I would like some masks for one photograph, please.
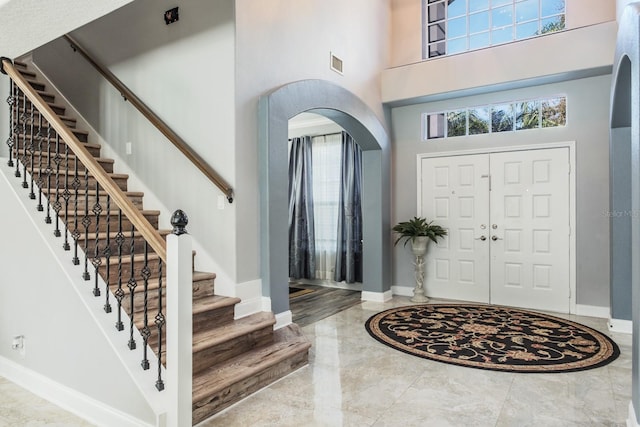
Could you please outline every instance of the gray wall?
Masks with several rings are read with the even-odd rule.
[[[260,96],[284,84],[304,79],[325,79],[341,85],[362,99],[384,123],[380,92],[380,71],[386,67],[388,54],[389,3],[385,0],[318,1],[310,0],[227,0],[223,1],[193,0],[180,5],[180,21],[166,27],[162,21],[162,12],[175,4],[165,0],[139,0],[72,33],[204,157],[235,189],[235,202],[221,211],[216,208],[218,192],[195,171],[153,130],[123,105],[119,95],[104,83],[60,42],[49,44],[36,52],[34,58],[119,155],[168,209],[182,208],[190,217],[189,231],[205,251],[196,256],[197,268],[212,269],[236,284],[258,280],[260,276],[259,239],[259,198],[257,144],[257,103]],[[344,76],[329,69],[330,51],[344,59]],[[133,141],[133,155],[127,156],[124,151],[126,141]],[[200,266],[197,260],[209,257],[214,262]],[[71,60],[72,68],[63,68],[62,60]]]
[[[389,5],[387,0],[269,0],[236,0],[237,37],[236,128],[237,187],[242,190],[237,202],[237,225],[238,259],[244,260],[237,274],[243,280],[259,276],[259,252],[256,238],[259,234],[259,202],[257,142],[258,97],[288,83],[306,79],[318,79],[327,80],[345,88],[357,96],[385,123],[380,95],[380,71],[386,67],[388,54]],[[340,75],[329,69],[330,51],[344,60],[344,75]]]
[[[192,0],[180,4],[180,21],[165,26],[163,12],[175,6],[175,2],[168,0],[139,0],[71,33],[75,38],[134,92],[224,178],[234,187],[235,164],[234,141],[234,82],[235,30],[232,0]],[[66,42],[57,40],[33,52],[34,60],[97,132],[109,150],[126,163],[116,161],[116,172],[131,172],[146,188],[131,188],[145,191],[145,208],[162,210],[161,220],[163,228],[169,228],[170,213],[179,207],[189,215],[188,230],[200,246],[196,260],[196,268],[217,272],[219,279],[235,281],[236,271],[235,246],[235,204],[224,204],[224,211],[217,208],[218,196],[223,194],[196,169],[154,128],[77,54],[73,53]],[[132,142],[132,155],[126,155],[126,142]],[[151,194],[162,204],[149,203]]]
[[[0,73],[0,157],[8,157],[8,146],[5,144],[9,135],[9,108],[6,100],[9,95],[9,77]]]
[[[609,307],[609,201],[608,124],[611,77],[607,75],[515,90],[505,91],[396,108],[392,109],[394,170],[392,178],[393,188],[393,214],[392,223],[406,219],[416,214],[416,156],[420,153],[429,153],[477,148],[535,144],[545,142],[576,141],[577,168],[576,172],[577,260],[577,304]],[[508,133],[451,138],[432,142],[422,142],[421,137],[421,114],[425,112],[435,112],[490,103],[532,98],[558,94],[567,94],[567,127]],[[413,270],[410,259],[400,245],[394,252],[393,285],[413,286]]]

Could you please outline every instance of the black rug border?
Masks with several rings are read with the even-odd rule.
[[[619,347],[612,338],[599,331],[589,326],[574,321],[549,314],[532,310],[498,305],[468,304],[448,304],[419,304],[393,307],[377,313],[369,317],[365,323],[365,328],[372,338],[388,347],[406,354],[423,359],[462,367],[509,373],[534,374],[565,373],[584,371],[599,368],[607,365],[616,360],[620,355],[620,351]],[[430,307],[428,306],[449,307],[489,307],[511,311],[517,311],[529,314],[546,316],[550,319],[567,323],[578,326],[585,329],[591,333],[602,337],[612,346],[612,354],[606,359],[588,366],[564,369],[526,370],[518,370],[511,367],[489,366],[477,365],[460,363],[455,361],[457,359],[445,360],[426,357],[404,349],[404,348],[394,346],[375,334],[370,327],[371,322],[376,318],[401,309],[413,309],[417,307]]]

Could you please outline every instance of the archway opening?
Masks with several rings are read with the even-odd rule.
[[[620,62],[613,92],[611,119],[610,142],[610,209],[609,213],[611,238],[610,251],[610,261],[611,315],[612,319],[627,320],[632,320],[632,245],[631,241],[632,231],[632,139],[631,117],[632,99],[631,62],[625,55]]]
[[[261,200],[261,259],[263,296],[270,298],[272,310],[277,316],[289,313],[288,282],[288,181],[287,159],[288,120],[298,114],[310,111],[330,119],[341,127],[356,140],[362,149],[363,190],[362,195],[363,219],[363,262],[362,299],[384,299],[390,298],[391,265],[390,254],[390,149],[387,133],[374,112],[356,96],[345,89],[330,82],[319,80],[305,80],[286,85],[261,98],[259,108],[259,145]]]

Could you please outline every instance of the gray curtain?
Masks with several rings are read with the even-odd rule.
[[[342,132],[341,182],[338,221],[338,232],[336,262],[334,281],[344,281],[348,283],[362,282],[362,211],[361,202],[362,180],[362,153],[360,148],[349,134]]]
[[[293,138],[290,151],[289,168],[289,277],[296,279],[305,278],[313,279],[315,275],[315,249],[313,203],[312,160],[312,143],[310,137],[306,136],[301,138]]]

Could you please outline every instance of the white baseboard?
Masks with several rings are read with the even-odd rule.
[[[242,300],[240,303],[235,306],[235,318],[240,318],[258,312],[263,311],[262,290],[262,283],[260,279],[251,281],[235,284],[235,287],[234,295]]]
[[[615,319],[609,317],[608,324],[609,330],[612,332],[619,333],[632,334],[632,330],[633,324],[631,320]]]
[[[86,395],[59,383],[32,370],[26,368],[6,358],[0,356],[0,375],[46,400],[96,425],[103,426],[144,427],[150,427],[151,425],[122,412]]]
[[[274,326],[274,330],[276,330],[286,326],[292,323],[293,322],[292,317],[292,312],[289,310],[286,311],[281,313],[276,314],[275,316],[276,320],[276,324]]]
[[[627,427],[640,427],[636,418],[634,409],[633,404],[633,402],[629,402],[629,409],[628,413],[627,424],[626,422]]]
[[[594,317],[608,319],[610,316],[610,307],[595,306],[579,304],[576,304],[576,314],[582,316]]]
[[[401,286],[392,286],[391,288],[393,295],[395,295],[411,297],[415,294],[413,292],[414,288],[413,287]]]
[[[391,290],[389,290],[384,292],[380,292],[362,291],[361,296],[361,301],[381,302],[385,302],[391,300],[393,295]]]

